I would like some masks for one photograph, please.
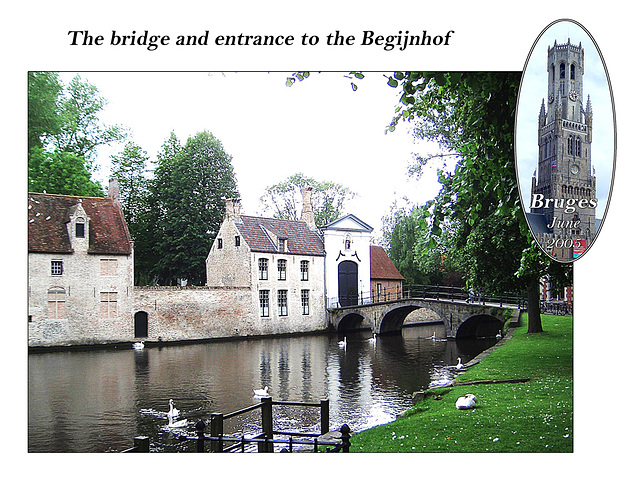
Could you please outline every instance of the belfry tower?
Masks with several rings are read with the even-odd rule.
[[[583,78],[584,70],[584,50],[581,45],[572,45],[569,39],[565,45],[556,43],[548,49],[547,67],[548,77],[547,109],[543,98],[538,119],[538,163],[532,179],[531,198],[531,213],[544,215],[546,231],[537,233],[539,242],[553,258],[564,262],[573,259],[590,244],[596,232],[596,176],[591,161],[592,125],[593,115],[590,97],[584,102]]]

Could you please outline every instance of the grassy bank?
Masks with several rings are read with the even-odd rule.
[[[523,320],[523,326],[512,329],[512,337],[479,362],[457,377],[455,386],[431,390],[426,398],[394,422],[369,429],[354,435],[352,452],[573,452],[573,318],[543,315],[543,333],[526,334],[526,315]],[[456,410],[455,403],[457,398],[471,392],[477,397],[477,408],[470,410]]]

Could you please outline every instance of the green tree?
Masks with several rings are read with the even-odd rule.
[[[122,127],[115,125],[104,125],[99,118],[99,114],[107,105],[106,99],[100,95],[98,88],[76,75],[65,88],[65,94],[59,101],[58,109],[59,115],[60,132],[47,140],[58,150],[73,153],[86,159],[89,170],[93,170],[93,159],[99,146],[121,141],[126,137],[126,132]]]
[[[220,141],[209,132],[203,131],[188,139],[183,147],[173,132],[158,154],[158,163],[150,189],[151,196],[149,204],[157,219],[153,228],[155,239],[154,253],[157,259],[153,271],[160,284],[174,284],[180,279],[187,279],[191,285],[203,285],[206,280],[206,258],[223,219],[225,210],[224,198],[237,197],[236,179],[231,162],[231,156],[226,153]]]
[[[301,187],[312,187],[311,199],[316,225],[320,227],[337,219],[343,214],[345,203],[355,197],[355,193],[338,183],[329,181],[318,181],[297,172],[283,181],[266,189],[260,200],[263,211],[275,218],[291,220],[299,220],[302,212],[302,202]]]
[[[39,147],[33,147],[28,160],[28,191],[33,192],[44,192],[52,194],[87,196],[103,197],[104,193],[99,182],[93,181],[83,158],[69,152],[55,151],[51,152]]]
[[[542,330],[539,312],[539,294],[537,287],[540,276],[548,272],[550,261],[540,252],[533,250],[528,229],[520,203],[515,168],[513,142],[516,101],[520,73],[469,72],[455,73],[398,72],[388,79],[391,86],[401,86],[403,91],[397,113],[390,126],[391,131],[401,120],[412,121],[416,138],[437,141],[445,150],[458,156],[458,162],[453,173],[440,173],[441,190],[435,200],[432,217],[425,232],[430,247],[437,245],[442,232],[442,224],[446,221],[457,225],[454,244],[455,254],[462,256],[472,286],[497,291],[506,288],[511,284],[516,288],[527,286],[530,309],[528,318],[538,331]],[[419,158],[413,170],[419,173],[423,166],[434,158]],[[517,277],[523,281],[518,286]]]
[[[43,139],[57,134],[60,129],[58,113],[57,108],[58,100],[63,88],[61,84],[57,73],[53,72],[28,72],[28,146],[30,151],[34,148],[44,148]]]

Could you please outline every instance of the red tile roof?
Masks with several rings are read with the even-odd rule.
[[[131,238],[120,208],[111,198],[84,197],[56,195],[36,193],[28,193],[28,252],[49,253],[73,253],[67,228],[72,208],[78,204],[79,198],[82,202],[82,206],[89,218],[89,244],[88,253],[103,254],[130,255],[132,251]]]
[[[372,245],[370,248],[370,279],[391,280],[403,280],[404,278],[398,271],[394,264],[393,264],[385,251],[382,247]]]
[[[271,232],[276,238],[282,238],[287,240],[287,253],[303,255],[325,256],[323,242],[318,233],[311,230],[305,222],[241,215],[239,220],[235,221],[236,226],[252,251],[270,253],[278,253],[277,239],[274,242],[267,232]]]

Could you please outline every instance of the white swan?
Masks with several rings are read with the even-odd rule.
[[[136,342],[132,345],[134,349],[139,350],[143,349],[144,347],[144,342],[142,341],[138,341],[140,342]]]
[[[171,428],[181,428],[186,427],[188,422],[187,419],[183,419],[178,421],[174,421],[173,417],[169,415],[168,419],[169,419],[168,427]]]
[[[344,339],[338,342],[338,346],[341,347],[346,347],[347,345],[347,339],[345,335]]]
[[[368,340],[373,344],[375,344],[376,343],[377,337],[375,333],[373,333],[373,336]]]
[[[502,339],[502,335],[499,331],[496,335],[496,339],[498,340]]]
[[[461,362],[461,358],[459,356],[457,359],[458,363],[457,364],[454,368],[457,368],[455,369],[460,370],[464,368],[464,364]]]
[[[167,412],[167,416],[170,418],[176,417],[179,415],[180,411],[174,407],[173,401],[171,398],[169,401],[169,411]]]
[[[477,399],[473,394],[467,394],[464,396],[458,398],[455,405],[457,409],[471,409],[476,407],[476,403]]]
[[[264,397],[268,396],[268,386],[266,386],[262,389],[255,389],[253,390],[254,394],[254,396],[259,397]]]
[[[430,339],[434,339],[433,340],[437,339],[435,330],[434,332],[430,338]]]

